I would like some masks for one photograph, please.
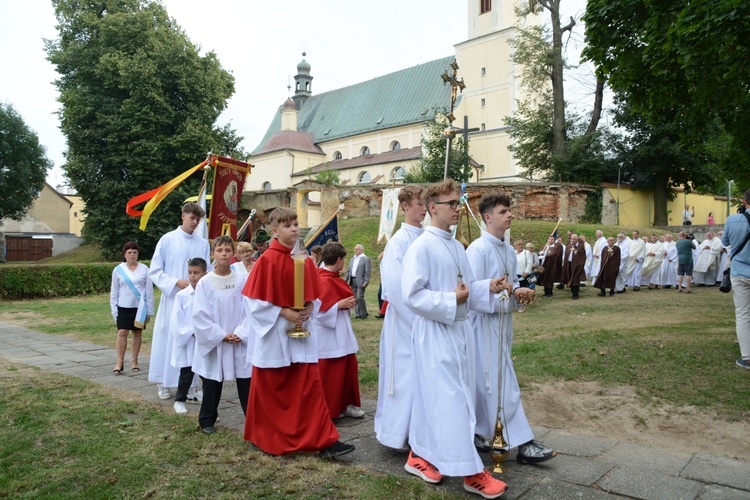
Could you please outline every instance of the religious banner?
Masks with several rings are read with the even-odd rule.
[[[222,235],[230,235],[234,241],[237,237],[237,212],[239,208],[240,200],[244,187],[246,175],[250,172],[252,165],[242,161],[224,157],[216,156],[212,158],[211,165],[214,169],[214,176],[210,212],[208,220],[208,235],[211,240]]]
[[[339,241],[337,211],[310,236],[305,244],[308,253],[312,247],[318,245],[322,246],[329,241]]]
[[[384,189],[382,192],[381,218],[377,243],[381,243],[384,237],[387,242],[390,238],[394,229],[399,207],[398,194],[400,192],[400,188],[396,188],[392,189]]]

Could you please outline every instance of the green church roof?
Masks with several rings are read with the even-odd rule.
[[[450,56],[405,69],[350,86],[311,96],[305,101],[298,113],[297,126],[298,131],[311,133],[315,144],[337,139],[408,124],[419,123],[432,118],[434,109],[450,107],[451,87],[444,84],[441,76],[449,67],[455,56]],[[264,137],[252,154],[260,152],[271,138],[281,130],[281,113],[277,112]]]

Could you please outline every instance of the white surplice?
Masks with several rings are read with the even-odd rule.
[[[525,414],[521,400],[521,393],[514,368],[511,353],[513,337],[513,323],[511,313],[517,308],[513,295],[504,298],[498,294],[488,304],[489,308],[481,311],[472,311],[469,316],[476,339],[477,356],[480,362],[476,366],[477,373],[476,388],[476,433],[491,439],[493,437],[499,404],[501,408],[501,418],[504,428],[504,438],[512,449],[533,439],[533,433]],[[493,279],[508,275],[516,289],[519,285],[516,275],[514,252],[512,247],[484,230],[481,236],[470,245],[466,253],[476,279]],[[502,365],[502,391],[498,393],[500,370]]]
[[[340,358],[350,354],[354,354],[358,352],[358,344],[354,333],[352,327],[350,316],[350,310],[340,310],[337,302],[325,312],[320,312],[320,301],[315,301],[316,305],[315,312],[312,317],[315,325],[318,343],[318,359],[327,359]]]
[[[238,378],[251,378],[252,365],[246,361],[248,340],[241,326],[245,321],[246,314],[242,292],[246,278],[232,271],[228,276],[219,276],[212,272],[203,277],[196,286],[193,308],[193,318],[196,341],[196,350],[192,367],[193,372],[208,379],[221,382],[234,380]],[[223,341],[226,335],[232,333],[242,338],[242,342],[235,344]]]
[[[382,291],[382,298],[388,302],[380,338],[378,394],[377,405],[374,421],[374,428],[378,441],[385,446],[398,449],[405,448],[408,441],[412,402],[412,327],[414,320],[414,314],[405,304],[402,297],[403,265],[404,256],[411,245],[423,232],[424,228],[402,223],[401,227],[388,241],[380,264]]]
[[[630,248],[631,239],[629,237],[625,237],[622,241],[617,241],[615,244],[620,248],[621,258],[619,272],[616,281],[616,291],[620,292],[624,290],[629,278],[629,276],[625,270],[628,263],[628,259]]]
[[[195,233],[188,234],[179,227],[164,235],[157,244],[150,265],[149,277],[162,293],[155,320],[148,377],[148,381],[161,383],[165,387],[176,387],[179,379],[179,368],[174,367],[171,362],[173,345],[173,339],[169,332],[169,321],[172,315],[172,309],[176,295],[179,290],[176,285],[179,280],[188,280],[188,263],[192,258],[201,257],[207,262],[209,272],[213,270],[210,264],[210,248],[207,241]]]
[[[249,330],[254,338],[254,344],[252,350],[248,350],[247,361],[260,368],[277,368],[289,366],[293,363],[318,363],[318,339],[317,328],[313,320],[309,319],[302,324],[302,328],[310,332],[310,336],[303,338],[290,338],[288,332],[296,326],[281,316],[281,307],[263,300],[247,298],[245,302]],[[313,303],[314,311],[319,311],[320,301],[316,299]]]
[[[415,314],[412,332],[413,399],[409,443],[413,452],[433,464],[445,476],[466,476],[481,472],[485,468],[473,444],[476,424],[473,391],[475,384],[476,349],[471,325],[467,318],[469,309],[486,310],[494,297],[489,291],[489,281],[475,282],[464,248],[449,232],[430,226],[411,246],[404,257],[402,290],[404,302]],[[469,289],[469,301],[457,305],[455,289],[460,278]]]

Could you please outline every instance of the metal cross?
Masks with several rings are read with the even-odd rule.
[[[457,77],[459,66],[454,58],[450,66],[454,70],[450,76],[447,69],[442,75],[442,78],[445,84],[449,82],[452,88],[450,113],[448,117],[450,124],[456,119],[453,113],[455,106],[458,90],[464,91],[465,85],[462,77],[459,81]]]

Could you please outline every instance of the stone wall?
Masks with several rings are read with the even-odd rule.
[[[578,222],[584,216],[587,196],[598,188],[592,186],[558,183],[472,183],[468,187],[470,207],[478,214],[478,202],[485,193],[503,191],[511,197],[515,217],[519,219],[531,219],[555,221],[562,217],[565,221]],[[291,206],[298,192],[321,191],[321,220],[324,220],[343,205],[339,213],[340,218],[381,216],[382,190],[391,187],[384,185],[362,185],[329,187],[303,182],[286,191],[272,191],[246,192],[243,196],[243,208],[250,209],[255,208],[259,218],[267,211],[277,206]]]

